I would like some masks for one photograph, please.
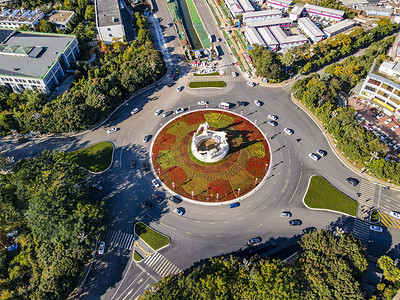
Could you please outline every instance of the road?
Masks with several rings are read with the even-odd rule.
[[[302,202],[310,176],[316,174],[323,176],[344,193],[356,199],[356,193],[361,192],[360,202],[369,201],[384,211],[390,211],[395,207],[400,196],[393,191],[385,191],[355,174],[338,160],[322,133],[310,118],[293,104],[290,98],[290,87],[276,88],[249,87],[241,76],[235,78],[230,75],[232,70],[239,71],[233,66],[227,67],[226,88],[219,90],[191,90],[186,87],[188,66],[183,62],[177,63],[176,58],[182,54],[174,35],[174,27],[167,27],[166,23],[171,21],[165,10],[164,3],[160,2],[152,24],[152,33],[157,36],[157,29],[162,32],[166,43],[156,43],[168,53],[166,57],[169,65],[178,65],[181,71],[177,84],[185,87],[181,93],[177,92],[176,85],[168,89],[165,82],[135,98],[112,116],[109,121],[97,130],[59,140],[53,139],[37,139],[25,144],[17,144],[12,141],[2,141],[0,150],[8,156],[14,156],[16,160],[35,155],[46,149],[76,150],[102,141],[111,141],[115,146],[113,166],[102,175],[92,176],[91,180],[104,186],[102,191],[92,191],[92,197],[105,202],[107,213],[105,223],[107,230],[101,237],[106,243],[105,255],[98,255],[80,295],[80,299],[134,299],[151,285],[169,272],[175,273],[188,268],[210,257],[237,252],[246,249],[245,241],[257,235],[264,240],[257,250],[266,255],[297,243],[303,229],[308,227],[325,228],[329,226],[342,228],[356,235],[367,245],[369,240],[369,254],[380,255],[395,246],[400,237],[398,232],[392,228],[385,229],[384,234],[370,233],[367,222],[333,213],[307,210]],[[151,142],[143,143],[143,135],[151,135],[151,139],[170,117],[154,116],[157,109],[170,110],[190,106],[191,110],[204,108],[197,105],[200,100],[210,101],[210,108],[215,108],[221,102],[245,101],[250,104],[232,110],[238,112],[243,109],[243,116],[256,123],[267,136],[272,153],[271,169],[266,180],[251,197],[244,199],[238,208],[230,209],[226,206],[211,207],[184,203],[186,214],[181,217],[170,212],[178,205],[165,201],[151,210],[143,209],[141,203],[155,191],[150,181],[156,176],[151,172],[145,172],[141,164],[149,160]],[[171,237],[172,244],[153,256],[137,264],[132,261],[132,249],[133,225],[138,219]],[[279,216],[282,210],[290,210],[294,218],[303,220],[303,224],[298,227],[287,227],[287,220]],[[323,148],[329,154],[317,162],[312,161],[307,154]],[[277,127],[271,127],[266,122],[270,113],[279,116]],[[345,179],[351,176],[360,180],[360,184],[355,188],[346,183]],[[207,29],[218,35],[215,22],[213,28],[211,20],[206,19]],[[110,127],[118,127],[118,132],[108,135],[105,130]],[[294,134],[290,136],[282,132],[285,127],[293,128]],[[230,55],[225,54],[224,61],[228,66],[232,63]],[[130,112],[135,106],[141,111],[132,117]],[[131,159],[139,161],[135,169],[130,168]],[[256,98],[264,104],[259,108],[252,103]],[[159,193],[168,196],[163,189],[159,189]]]

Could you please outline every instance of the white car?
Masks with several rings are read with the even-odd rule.
[[[247,85],[251,86],[249,87],[254,87],[255,85],[255,83],[251,82],[247,82]]]
[[[177,208],[176,207],[173,211],[174,213],[180,216],[184,215],[183,214],[183,211],[181,209]]]
[[[277,120],[278,118],[276,115],[270,114],[269,113],[268,118],[270,118],[272,120]]]
[[[309,153],[309,157],[315,161],[317,161],[321,158],[319,156],[314,153]]]
[[[236,72],[232,72],[232,76],[235,77],[239,76],[238,75]]]
[[[384,124],[386,124],[386,125],[392,122],[392,119],[390,118],[386,120],[385,120]]]
[[[98,190],[100,191],[104,188],[98,184],[93,184],[92,186],[93,188]]]
[[[186,110],[184,108],[180,108],[178,109],[177,109],[175,113],[178,114],[183,112]]]
[[[392,127],[391,130],[394,131],[398,129],[399,127],[399,125],[396,125]]]
[[[115,128],[108,129],[107,132],[109,134],[113,133],[117,131],[117,128],[113,127]]]
[[[383,232],[383,228],[379,226],[374,225],[370,225],[370,230],[377,232]]]
[[[400,144],[396,144],[393,148],[396,150],[400,148]]]
[[[159,188],[160,186],[160,184],[157,179],[153,179],[152,181],[152,185],[153,184],[155,188]]]
[[[143,141],[143,143],[147,143],[149,140],[149,136],[147,135],[145,135]]]
[[[209,103],[206,101],[200,101],[199,100],[198,105],[206,105]]]
[[[161,114],[162,112],[162,110],[158,110],[155,112],[155,116],[157,116]]]
[[[390,213],[390,217],[391,216],[395,218],[400,219],[400,213],[395,211],[391,211]]]
[[[324,157],[328,154],[327,153],[325,150],[319,149],[316,151],[319,156]]]
[[[382,119],[380,118],[384,117],[384,115],[382,112],[380,115],[379,113],[376,117],[376,119]]]
[[[397,140],[392,140],[389,142],[389,146],[391,147],[397,144]]]
[[[105,242],[101,242],[99,246],[98,253],[99,254],[101,255],[104,254],[105,246]]]
[[[136,108],[131,111],[131,115],[133,115],[139,112],[139,108]]]
[[[261,106],[263,104],[258,100],[254,100],[255,105],[257,106]]]
[[[177,91],[180,92],[183,90],[183,86],[181,86],[177,88]]]
[[[289,128],[285,128],[284,131],[286,134],[291,135],[295,132],[293,130]]]

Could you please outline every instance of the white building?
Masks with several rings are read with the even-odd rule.
[[[96,25],[99,37],[99,39],[107,43],[111,43],[116,41],[120,39],[122,40],[125,35],[124,25],[123,24],[118,0],[94,0],[96,16]]]
[[[292,1],[293,0],[267,0],[266,2],[270,7],[275,8],[286,10],[288,10],[290,5],[291,5]]]
[[[19,9],[4,9],[0,14],[0,28],[11,29],[18,29],[22,25],[26,25],[32,28],[37,25],[44,15],[44,13],[39,10],[32,10],[34,11],[24,9],[23,7]]]
[[[11,2],[11,0],[0,0],[0,6],[6,5],[8,2]]]
[[[348,19],[346,19],[344,20],[334,24],[331,26],[327,27],[324,29],[323,30],[327,38],[331,37],[335,35],[345,31],[355,26],[356,24],[356,22],[355,21]]]
[[[245,37],[250,45],[255,45],[253,44],[259,45],[263,47],[266,47],[266,45],[264,41],[258,32],[256,28],[250,28],[246,27],[244,34]]]
[[[308,41],[307,37],[301,34],[299,35],[294,35],[288,36],[281,27],[277,26],[273,27],[270,27],[269,29],[279,43],[280,48],[283,49],[288,49],[299,46],[303,44],[308,42]]]
[[[300,18],[298,21],[298,25],[301,30],[315,43],[317,43],[325,38],[325,33],[320,30],[308,17],[303,17],[305,18]]]
[[[225,2],[225,4],[233,17],[235,18],[239,15],[244,13],[244,11],[240,4],[239,4],[238,0],[224,0]]]
[[[359,9],[365,12],[367,16],[388,17],[390,16],[394,13],[394,9],[391,7],[385,7],[373,5],[367,5],[365,6],[359,8]]]
[[[58,28],[62,29],[66,29],[68,24],[72,19],[75,14],[75,12],[73,11],[53,10],[55,11],[52,11],[48,19],[48,20]]]
[[[29,32],[20,32],[13,30],[0,29],[0,84],[12,88],[15,92],[19,92],[25,89],[36,89],[42,92],[50,92],[53,88],[61,83],[72,63],[76,62],[76,56],[79,52],[77,37],[70,35]]]
[[[277,51],[279,47],[279,43],[268,28],[266,27],[262,27],[264,28],[258,28],[258,31],[262,38],[266,44],[268,49],[271,51]]]
[[[317,16],[322,18],[325,19],[338,21],[343,20],[343,17],[345,12],[340,10],[333,9],[320,6],[314,5],[308,3],[306,4],[305,4],[304,8],[308,15],[313,16]]]
[[[243,13],[243,23],[246,24],[251,22],[264,20],[274,18],[281,18],[282,14],[283,13],[279,10],[275,9],[276,10],[264,10],[251,12],[247,12]]]
[[[239,3],[243,9],[244,12],[254,12],[255,10],[253,6],[250,2],[249,0],[238,0],[239,2]]]
[[[304,8],[305,7],[301,6],[295,5],[292,10],[289,14],[289,19],[292,21],[298,20],[301,16],[303,12]]]
[[[262,27],[271,27],[275,26],[284,27],[290,27],[292,23],[289,18],[270,18],[272,19],[267,19],[259,21],[255,21],[247,24],[247,27],[252,27],[250,28],[257,27],[255,28]]]

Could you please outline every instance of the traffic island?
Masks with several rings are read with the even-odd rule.
[[[193,81],[189,83],[188,87],[193,89],[198,88],[222,88],[226,87],[226,83],[223,81]]]
[[[139,262],[143,259],[139,253],[135,250],[133,256],[133,258],[135,262]]]
[[[313,175],[310,179],[307,192],[304,198],[303,197],[303,202],[307,208],[314,210],[323,210],[340,213],[352,216],[357,216],[358,203],[354,200],[344,194],[330,184],[327,180],[320,176]]]
[[[170,243],[170,239],[168,236],[164,235],[144,224],[140,222],[135,224],[134,229],[134,233],[138,238],[142,240],[154,251],[156,251],[169,245]]]

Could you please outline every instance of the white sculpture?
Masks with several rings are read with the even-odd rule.
[[[205,123],[200,125],[196,132],[193,136],[192,141],[191,149],[194,156],[198,159],[204,162],[216,162],[220,160],[225,157],[228,152],[229,148],[225,132],[215,131],[209,130],[209,125],[206,121]],[[203,131],[200,133],[201,129]]]

